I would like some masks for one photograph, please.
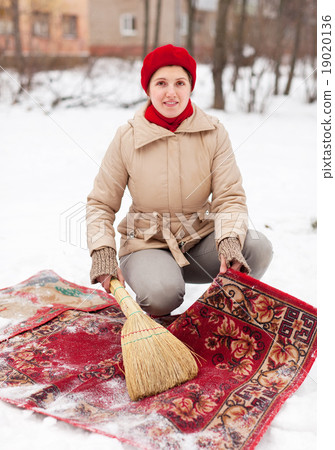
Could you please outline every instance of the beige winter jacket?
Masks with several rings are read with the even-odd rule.
[[[214,230],[217,244],[226,237],[238,237],[242,248],[248,225],[245,198],[240,172],[237,166],[227,132],[221,123],[217,119],[206,114],[193,103],[194,113],[181,124],[177,130],[173,132],[147,121],[144,116],[146,105],[126,124],[118,129],[114,139],[109,147],[103,160],[92,191],[88,196],[87,217],[88,244],[91,255],[94,250],[109,247],[116,249],[114,223],[115,215],[119,209],[126,185],[132,198],[132,204],[127,215],[118,226],[121,237],[119,257],[139,250],[151,248],[169,248],[175,259],[181,267],[189,264],[182,254]]]

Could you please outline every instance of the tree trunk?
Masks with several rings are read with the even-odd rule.
[[[283,95],[289,95],[294,74],[295,67],[298,56],[299,46],[300,46],[301,34],[304,16],[304,6],[305,0],[300,0],[297,11],[299,15],[297,20],[295,36],[294,46],[290,66],[290,70],[288,78],[286,87]]]
[[[274,95],[279,95],[279,89],[280,69],[282,57],[283,49],[282,43],[283,45],[284,29],[284,21],[283,19],[286,0],[280,0],[278,11],[277,19],[276,36],[275,43],[276,47],[275,52],[275,78]]]
[[[187,45],[187,49],[190,54],[193,55],[194,51],[194,22],[196,7],[196,1],[194,0],[189,0],[187,1],[188,5],[188,24]]]
[[[225,105],[225,101],[222,86],[222,77],[223,71],[227,62],[227,22],[228,12],[231,0],[219,0],[217,14],[216,31],[213,55],[213,67],[212,71],[214,84],[214,103],[213,107],[217,109],[224,109]]]
[[[15,47],[15,56],[17,68],[19,73],[22,74],[24,71],[24,61],[22,49],[20,23],[19,0],[11,0],[11,8],[13,24],[14,43]]]
[[[156,18],[155,25],[155,31],[153,48],[157,48],[159,45],[159,38],[160,28],[161,10],[161,6],[162,2],[161,0],[157,0]]]
[[[237,42],[236,51],[234,56],[234,60],[235,65],[233,78],[232,85],[233,91],[236,91],[236,83],[238,78],[239,68],[241,67],[243,58],[244,36],[244,32],[246,20],[246,16],[247,4],[248,0],[242,0],[240,19],[238,29]]]
[[[149,4],[149,0],[144,0],[144,32],[143,51],[143,60],[146,55],[147,55],[148,51],[149,28],[149,9],[150,5]]]

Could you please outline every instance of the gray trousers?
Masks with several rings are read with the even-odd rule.
[[[169,250],[161,249],[151,249],[143,250],[121,257],[120,262],[120,267],[127,283],[136,294],[136,300],[144,311],[151,315],[160,316],[168,314],[182,304],[185,293],[185,283],[199,284],[212,282],[219,272],[220,266],[213,232],[184,254],[190,264],[181,268],[176,262]],[[258,279],[264,274],[272,259],[273,252],[271,243],[262,233],[253,231],[252,233],[248,231],[242,251],[243,255],[251,269],[250,275]]]

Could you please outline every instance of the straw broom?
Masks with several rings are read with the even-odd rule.
[[[127,389],[131,399],[135,400],[160,393],[194,378],[198,373],[198,366],[190,349],[165,328],[150,318],[130,296],[118,279],[112,278],[110,285],[110,290],[120,306],[127,319],[121,331],[121,342]]]

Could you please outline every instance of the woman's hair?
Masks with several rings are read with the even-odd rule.
[[[186,69],[183,67],[183,68],[187,74],[189,79],[190,85],[192,86],[193,81],[191,73]]]

